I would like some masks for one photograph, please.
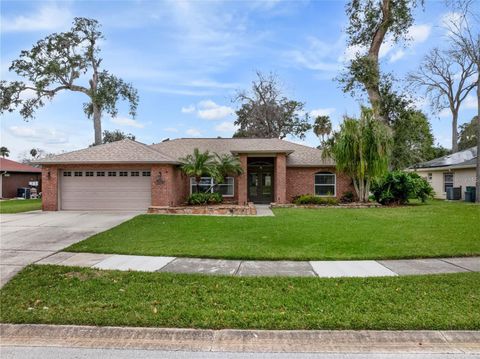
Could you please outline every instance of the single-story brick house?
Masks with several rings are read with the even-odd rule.
[[[146,145],[129,139],[62,154],[39,161],[42,165],[43,195],[43,209],[48,211],[65,210],[145,210],[152,206],[175,206],[183,204],[195,185],[194,180],[186,176],[180,169],[180,159],[192,153],[195,148],[220,154],[232,154],[239,157],[244,173],[236,177],[227,178],[226,183],[217,185],[214,190],[221,192],[225,199],[239,204],[256,203],[288,203],[296,196],[302,194],[315,194],[321,196],[333,196],[340,198],[346,191],[354,191],[350,177],[336,171],[334,162],[330,159],[324,159],[320,150],[310,147],[278,139],[216,138],[181,138],[150,145]],[[208,190],[213,184],[213,179],[206,177],[202,178],[201,187]]]
[[[17,192],[18,188],[24,187],[28,188],[33,187],[37,188],[37,191],[41,191],[41,169],[36,167],[31,166],[4,158],[0,158],[0,198],[13,198],[17,197]]]
[[[465,193],[466,187],[475,187],[476,183],[476,169],[477,147],[471,147],[471,148],[451,154],[412,166],[411,169],[426,179],[431,185],[435,192],[435,197],[439,199],[446,199],[446,193],[448,188],[460,188],[461,200],[465,199]]]

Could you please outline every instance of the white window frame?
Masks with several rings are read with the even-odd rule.
[[[320,197],[336,197],[336,173],[328,172],[318,172],[314,174],[314,195]],[[333,176],[334,180],[333,186],[334,188],[334,193],[331,195],[318,195],[316,192],[317,185],[319,187],[330,187],[333,185],[331,184],[317,184],[316,182],[316,178],[318,174],[318,176],[323,175],[329,175]]]
[[[210,193],[213,193],[216,185],[221,185],[228,186],[228,184],[217,184],[215,183],[213,178],[211,177],[201,177],[201,180],[205,180],[209,179],[210,181],[209,185],[210,187]],[[235,182],[234,177],[227,176],[226,179],[231,179],[232,183],[231,185],[232,187],[232,194],[230,195],[221,195],[224,197],[234,197],[235,193]],[[194,194],[193,189],[196,185],[196,181],[194,177],[190,177],[190,194]]]

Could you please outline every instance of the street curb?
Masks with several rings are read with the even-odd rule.
[[[480,353],[480,331],[378,331],[362,330],[358,331],[312,330],[239,330],[225,329],[221,330],[195,329],[79,326],[31,324],[0,324],[0,346],[26,346],[125,349],[141,349],[177,351],[247,352],[301,352],[310,353],[314,352],[331,353],[417,353],[448,354],[461,353],[476,354]]]

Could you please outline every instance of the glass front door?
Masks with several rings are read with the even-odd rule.
[[[273,167],[264,167],[261,166],[257,167],[248,167],[248,199],[250,202],[259,203],[270,204],[273,200]]]

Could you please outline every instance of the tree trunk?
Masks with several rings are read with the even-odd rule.
[[[480,73],[479,73],[477,81],[477,148],[476,169],[476,202],[480,204]],[[480,63],[479,64],[478,62],[477,67],[480,72]]]
[[[452,153],[454,153],[458,152],[458,111],[454,110],[455,111],[452,111],[453,116],[452,121]]]
[[[101,117],[101,112],[97,105],[93,103],[92,105],[93,107],[93,117],[94,131],[95,145],[98,145],[102,144],[102,138]]]
[[[381,97],[379,87],[380,74],[379,63],[379,52],[386,34],[390,26],[391,16],[391,0],[382,0],[381,8],[382,10],[382,21],[374,35],[367,55],[375,69],[374,69],[376,78],[368,80],[368,83],[364,83],[372,107],[373,113],[376,119],[388,125],[387,118],[380,114]]]

